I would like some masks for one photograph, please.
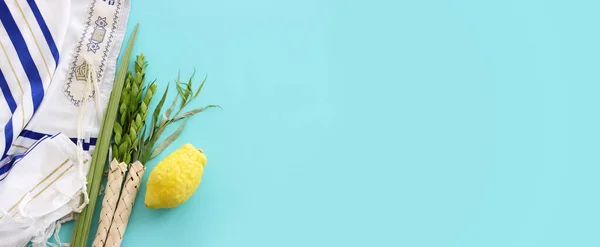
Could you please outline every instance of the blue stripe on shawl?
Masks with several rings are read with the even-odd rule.
[[[26,0],[29,5],[40,27],[44,36],[55,61],[55,65],[58,66],[59,54],[58,50],[53,38],[47,25],[35,1],[33,0]]]
[[[0,19],[16,51],[22,66],[29,80],[31,88],[31,94],[33,102],[33,109],[35,114],[44,96],[44,91],[41,77],[30,53],[26,43],[5,1],[0,1]]]
[[[8,151],[12,144],[13,134],[14,136],[13,130],[12,115],[15,111],[17,107],[16,103],[9,88],[8,84],[2,72],[0,70],[0,89],[2,92],[8,106],[10,107],[11,115],[8,121],[4,127],[5,141],[5,149],[3,150],[2,159],[5,158]]]

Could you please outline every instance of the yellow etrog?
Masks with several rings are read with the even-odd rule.
[[[206,157],[200,149],[196,149],[192,144],[186,144],[169,155],[163,160],[152,170],[147,183],[147,189],[145,197],[145,205],[149,208],[157,209],[160,208],[171,208],[176,207],[188,200],[196,190],[201,181],[205,165],[207,161]]]

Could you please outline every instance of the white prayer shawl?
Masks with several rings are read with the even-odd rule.
[[[75,142],[77,137],[77,132],[76,128],[82,97],[88,102],[87,111],[90,113],[85,115],[83,148],[90,151],[95,145],[101,123],[98,119],[97,114],[102,112],[108,102],[116,70],[116,63],[124,36],[129,9],[129,1],[121,0],[95,0],[93,1],[78,1],[87,3],[71,6],[73,12],[77,6],[77,12],[84,13],[74,16],[79,18],[69,23],[69,30],[78,30],[66,38],[69,45],[65,47],[63,57],[66,61],[61,60],[44,100],[40,107],[40,113],[33,117],[10,150],[9,154],[23,152],[19,147],[27,147],[44,135],[52,135],[59,132],[66,134]],[[83,92],[86,85],[86,59],[90,61],[93,65],[95,83],[100,88],[99,108],[95,102],[96,89],[91,86],[87,88],[87,92]]]
[[[89,102],[86,107],[89,114],[85,114],[83,149],[88,150],[93,148],[101,123],[98,119],[98,109],[102,112],[109,99],[116,68],[116,63],[125,31],[130,1],[122,0],[62,0],[58,1],[46,0],[7,0],[0,3],[0,41],[2,45],[0,52],[0,150],[2,157],[0,163],[0,181],[6,176],[10,168],[5,166],[8,155],[22,153],[32,144],[41,137],[62,132],[77,142],[77,123],[82,102]],[[88,72],[94,72],[93,78],[100,91],[99,106],[95,101],[96,89],[86,83]],[[92,66],[86,66],[86,58]]]
[[[85,177],[88,167],[84,162],[90,155],[82,151],[93,149],[100,127],[102,114],[110,96],[116,68],[116,62],[124,36],[129,9],[129,0],[0,0],[0,218],[0,246],[22,246],[21,244],[3,245],[5,239],[16,231],[24,234],[22,239],[39,241],[40,246],[45,246],[46,233],[39,230],[50,230],[56,220],[72,212],[86,203],[75,197],[74,190],[85,195]],[[48,188],[38,195],[59,201],[51,212],[39,212],[34,210],[50,201],[31,200],[24,205],[21,200],[22,211],[14,215],[6,203],[17,198],[30,199],[34,184],[48,182]],[[46,181],[41,174],[62,165],[63,158],[77,168],[54,181]],[[36,233],[23,230],[37,228]],[[64,186],[57,185],[61,180]]]

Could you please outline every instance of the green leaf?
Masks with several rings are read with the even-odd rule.
[[[129,100],[131,89],[130,84],[127,84],[124,88],[124,89],[122,93],[121,100],[122,98],[122,103],[124,102],[128,102]]]
[[[127,110],[126,102],[129,102],[123,98],[121,100],[122,103],[119,106],[119,113],[122,114]]]
[[[176,117],[171,121],[174,122],[175,122],[179,120],[187,118],[203,111],[206,109],[211,108],[221,108],[220,106],[216,105],[207,105],[207,106],[191,110],[180,115]]]
[[[188,91],[192,92],[193,90],[192,91],[193,85],[193,78],[194,78],[196,73],[196,69],[194,67],[194,71],[192,75],[191,77],[190,75],[190,77],[187,84],[188,90]]]
[[[132,127],[134,126],[130,127],[129,131],[129,135],[131,139],[132,140],[133,140],[137,137],[137,133],[135,129]]]
[[[122,139],[123,140],[121,144],[125,144],[127,147],[128,149],[131,146],[132,140],[130,135],[128,134],[127,134],[123,136]],[[121,148],[120,146],[119,148]]]
[[[194,73],[190,78],[188,81],[188,83],[186,85],[186,99],[190,100],[193,98],[189,96],[193,93],[192,86],[192,81],[195,73],[195,69],[194,68]],[[188,103],[190,102],[185,102]]]
[[[116,144],[120,144],[121,143],[122,135],[119,133],[115,133],[114,138],[114,140]]]
[[[166,125],[167,127],[170,122],[166,122],[169,120],[164,120],[165,122],[165,124],[162,124],[154,134],[157,136],[153,137],[155,140],[156,141],[162,134],[166,129]]]
[[[135,149],[136,148],[137,148],[140,138],[136,138],[136,140],[135,138],[131,146],[131,147]]]
[[[132,73],[129,71],[125,72],[126,73],[125,84],[124,82],[124,87],[128,88],[132,79]]]
[[[164,115],[167,118],[169,118],[177,103],[178,97],[174,97],[176,98],[174,99],[172,104],[169,108]]]
[[[128,149],[128,147],[127,143],[123,143],[119,146],[118,151],[119,155],[117,157],[123,158],[123,157],[126,153]]]
[[[143,121],[140,115],[136,115],[136,119],[135,119],[137,126],[141,127],[143,123],[141,122]]]
[[[136,56],[135,66],[135,70],[138,72],[141,72],[145,67],[146,63],[145,61],[145,57],[143,53],[142,53]]]
[[[150,156],[150,160],[158,155],[172,143],[175,141],[182,131],[187,121],[185,119],[184,121],[175,132],[170,135],[158,145],[157,146],[154,150]]]
[[[144,97],[143,103],[144,101],[147,105],[150,102],[156,90],[156,86],[155,81],[153,81],[148,88]]]
[[[168,93],[169,87],[169,85],[167,85],[167,87],[160,100],[153,113],[152,120],[152,127],[154,127],[158,120],[158,117],[159,115]]]
[[[142,101],[143,91],[144,93],[144,88],[142,88],[138,93],[136,97],[136,103],[140,102]]]
[[[185,93],[185,98],[186,104],[185,102],[184,106],[188,104],[192,99],[192,97],[190,97],[193,93],[193,91],[191,90],[187,90],[187,87]]]
[[[154,95],[157,89],[156,79],[155,80],[151,82],[149,89],[150,89],[152,93],[152,97]]]
[[[127,164],[129,164],[131,160],[131,156],[130,153],[126,153],[123,158],[123,162]]]
[[[116,122],[115,121],[114,127],[114,131],[115,135],[122,135],[122,128],[120,124]]]
[[[123,86],[124,90],[123,88],[123,93],[125,92],[129,92],[131,89],[131,74],[132,76],[131,72],[127,72],[126,77],[127,75],[127,77]]]
[[[126,119],[127,115],[126,117],[127,114],[122,114],[120,119],[120,123],[126,123],[127,122]]]
[[[143,71],[136,71],[134,77],[134,84],[137,84],[138,86],[142,84],[143,80],[142,81],[143,77],[143,74],[141,72]]]
[[[195,98],[198,96],[202,89],[207,79],[207,75],[206,75],[201,84],[200,87],[199,87],[194,95],[194,99]]]
[[[133,83],[131,91],[131,95],[130,99],[129,104],[133,106],[134,105],[138,105],[136,104],[138,100],[137,99],[139,92],[140,89],[139,89],[138,85],[134,84]]]
[[[187,100],[187,99],[186,95],[179,83],[176,84],[179,95],[182,99],[180,106],[182,108],[185,104]]]
[[[117,158],[118,154],[118,149],[117,145],[113,145],[112,148],[112,158]]]
[[[128,90],[126,91],[131,91],[131,86],[133,77],[131,72],[127,72],[127,76],[125,80],[125,83],[124,87]]]
[[[144,125],[142,129],[141,136],[141,138],[140,136],[141,141],[139,141],[137,146],[138,152],[134,153],[133,159],[135,160],[139,160],[143,163],[145,164],[147,160],[143,161],[141,160],[143,155],[143,153],[146,149],[144,145],[146,136],[146,125]]]
[[[147,108],[148,108],[145,102],[141,102],[140,105],[140,112],[145,115],[146,113],[147,115]]]
[[[127,110],[127,103],[122,103],[120,106],[119,112],[121,112],[121,114],[125,113]]]

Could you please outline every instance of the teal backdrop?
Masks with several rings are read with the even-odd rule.
[[[150,162],[123,243],[123,247],[186,246],[234,247],[379,246],[436,247],[529,247],[600,246],[600,154],[600,14],[599,0],[383,0],[361,1],[325,0],[273,0],[169,1],[133,0],[128,34],[137,22],[141,24],[134,53],[144,53],[149,62],[148,79],[157,79],[161,92],[180,72],[186,78],[196,69],[198,78],[209,76],[197,105],[220,104],[224,109],[212,109],[193,118],[178,140],[159,157]],[[143,205],[146,178],[157,162],[186,142],[203,149],[209,159],[200,188],[186,204],[171,210],[149,210]],[[70,240],[70,225],[62,233],[64,240]]]

